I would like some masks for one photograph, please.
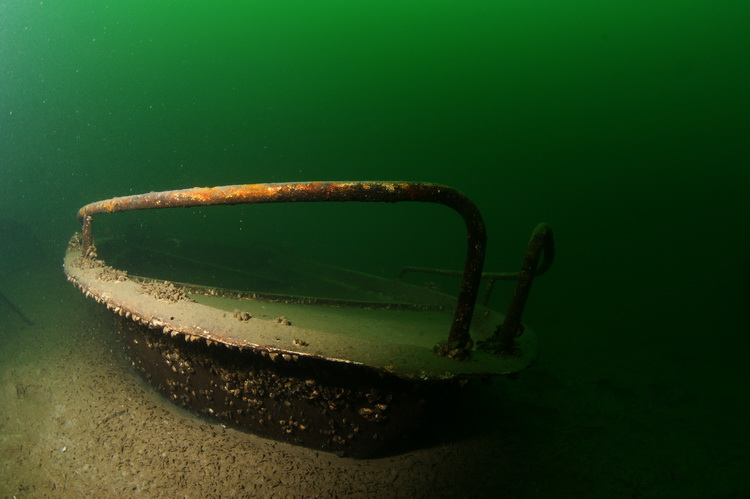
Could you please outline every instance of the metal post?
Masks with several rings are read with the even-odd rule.
[[[497,333],[501,344],[507,349],[511,348],[514,338],[522,332],[521,319],[535,275],[543,274],[551,265],[554,258],[554,243],[552,229],[546,224],[540,222],[532,233],[517,281],[504,322]],[[544,260],[540,266],[539,262],[542,252],[544,252]]]

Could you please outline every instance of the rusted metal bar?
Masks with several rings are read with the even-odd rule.
[[[109,199],[89,204],[79,210],[78,217],[83,225],[83,253],[88,254],[92,247],[92,217],[98,214],[149,209],[219,205],[252,204],[284,202],[425,202],[442,204],[451,208],[462,216],[467,230],[467,252],[460,290],[448,340],[436,348],[436,352],[455,358],[465,358],[472,345],[470,334],[470,325],[480,282],[486,247],[486,229],[480,213],[474,203],[454,188],[436,184],[413,182],[294,182],[280,183],[235,185],[156,192]]]
[[[517,283],[512,296],[505,319],[497,334],[501,343],[509,348],[515,337],[521,333],[521,319],[535,275],[540,275],[549,269],[554,259],[554,242],[552,230],[546,223],[540,223],[535,228],[530,239],[518,277]],[[544,253],[544,260],[539,264],[542,253]]]
[[[461,276],[463,271],[423,267],[412,266],[402,267],[397,278],[398,280],[402,280],[406,273],[411,272],[427,273],[429,274],[449,276]],[[517,279],[519,274],[518,272],[501,273],[492,273],[484,272],[481,277],[496,280],[513,280]]]
[[[93,236],[92,232],[93,228],[93,215],[85,215],[79,218],[82,224],[82,251],[83,255],[87,257],[92,256],[91,253],[93,249]]]
[[[517,280],[519,272],[510,272],[508,273],[482,273],[482,279],[486,280],[485,290],[480,301],[483,306],[487,305],[494,287],[495,281],[500,280]],[[462,275],[462,271],[422,267],[412,266],[408,266],[401,269],[397,278],[400,282],[408,272],[414,272],[446,276],[457,277]]]
[[[507,272],[503,273],[487,272],[482,272],[482,279],[488,280],[485,288],[485,292],[480,303],[483,305],[487,305],[496,280],[518,280],[521,274],[520,272]],[[412,272],[424,273],[436,275],[451,276],[462,276],[462,271],[435,268],[412,266],[402,267],[397,278],[400,282],[407,273]],[[536,269],[534,273],[535,278],[540,276],[545,273],[550,268],[554,254],[554,245],[550,243],[550,247],[544,250],[542,263]]]
[[[34,323],[23,313],[17,305],[16,305],[9,299],[0,291],[0,302],[4,303],[25,323],[31,327]]]

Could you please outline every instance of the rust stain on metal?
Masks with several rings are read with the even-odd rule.
[[[546,223],[539,223],[532,233],[517,281],[516,287],[513,294],[505,320],[501,328],[500,334],[504,343],[509,346],[515,337],[521,333],[521,318],[535,277],[545,272],[551,265],[554,258],[554,241],[552,229]],[[544,260],[539,264],[542,254],[544,254]]]
[[[78,216],[83,226],[83,252],[88,255],[92,247],[92,224],[94,215],[113,212],[163,208],[284,202],[422,202],[442,204],[451,208],[460,214],[464,220],[467,231],[467,252],[457,304],[448,340],[436,348],[437,353],[458,359],[466,357],[473,344],[469,332],[484,261],[486,241],[486,229],[481,215],[473,202],[457,190],[443,185],[417,182],[390,182],[371,181],[367,182],[299,182],[235,185],[212,187],[197,187],[189,189],[148,193],[114,198],[89,204],[79,209]]]

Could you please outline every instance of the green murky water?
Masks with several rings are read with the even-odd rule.
[[[740,1],[594,2],[552,2],[418,1],[338,2],[1,1],[0,6],[0,214],[14,223],[4,236],[3,271],[25,266],[24,253],[8,234],[34,234],[48,259],[61,261],[65,242],[78,227],[74,212],[85,203],[114,196],[196,186],[307,180],[412,180],[451,184],[475,200],[485,217],[489,234],[488,271],[510,271],[518,267],[529,232],[539,220],[549,222],[558,236],[558,262],[535,286],[525,318],[535,326],[555,377],[612,388],[611,378],[598,379],[597,368],[614,362],[628,367],[616,386],[629,386],[635,379],[674,380],[678,389],[703,393],[684,406],[687,420],[702,403],[719,403],[727,425],[709,425],[701,436],[685,427],[685,439],[716,442],[713,431],[735,436],[711,449],[712,456],[681,464],[677,474],[695,469],[716,479],[700,484],[706,494],[747,493],[750,487],[741,473],[710,471],[748,461],[732,444],[748,440],[740,422],[748,415],[745,373],[738,368],[747,350],[750,314],[750,212],[748,208],[750,107],[748,6]],[[264,243],[293,248],[314,258],[390,277],[404,264],[459,268],[464,249],[463,228],[457,216],[438,206],[288,205],[199,209],[102,217],[97,234],[142,231],[181,241],[193,237],[235,245]],[[668,482],[646,483],[638,490],[648,496],[668,496]],[[640,356],[663,359],[663,369],[643,373]],[[620,465],[637,467],[648,451],[633,453]],[[678,431],[657,417],[651,432]],[[6,342],[22,332],[0,326]],[[498,292],[493,305],[502,310],[507,293]]]

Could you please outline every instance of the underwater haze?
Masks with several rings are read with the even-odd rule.
[[[552,269],[535,283],[524,318],[539,333],[540,362],[529,369],[531,381],[508,394],[540,418],[524,427],[532,440],[542,421],[547,437],[561,419],[570,438],[555,433],[553,452],[537,441],[508,479],[506,497],[560,497],[555,490],[581,497],[738,497],[750,494],[747,372],[743,367],[750,342],[750,147],[750,4],[740,0],[589,1],[298,1],[0,1],[0,292],[19,310],[35,310],[35,299],[52,301],[42,288],[32,297],[11,274],[51,261],[47,283],[63,279],[61,264],[68,238],[80,228],[75,213],[84,204],[117,196],[198,186],[317,180],[402,180],[441,183],[457,188],[476,203],[484,217],[489,237],[485,271],[517,271],[532,228],[543,221],[554,229],[558,255]],[[98,216],[94,234],[145,233],[198,245],[201,239],[233,245],[262,244],[289,248],[316,259],[392,278],[405,265],[461,269],[466,243],[462,220],[441,206],[336,204],[330,205],[272,205],[173,210]],[[6,302],[0,301],[0,335],[7,351],[0,355],[0,372],[11,373],[11,345],[25,338],[30,328]],[[92,313],[81,301],[68,298],[67,314]],[[492,308],[504,309],[510,288],[493,295]],[[572,462],[564,474],[547,454]],[[3,494],[19,493],[7,478]],[[519,483],[535,475],[534,486]]]

